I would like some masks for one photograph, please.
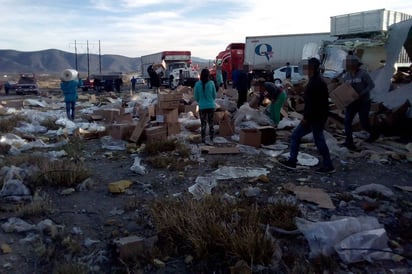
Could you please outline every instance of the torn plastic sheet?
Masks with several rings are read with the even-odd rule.
[[[145,166],[141,165],[141,159],[139,157],[135,157],[133,165],[130,168],[130,170],[133,171],[138,174],[144,175],[146,172]]]
[[[12,146],[16,148],[19,148],[28,143],[27,142],[27,141],[23,139],[19,136],[11,133],[8,133],[0,137],[0,143],[4,143]]]
[[[335,251],[335,245],[337,246],[348,237],[356,233],[377,229],[380,229],[384,226],[378,222],[377,218],[369,216],[361,216],[357,217],[343,217],[340,219],[330,221],[316,222],[311,222],[301,218],[296,217],[295,221],[299,231],[303,233],[309,244],[310,248],[310,258],[314,258],[320,255],[329,256]],[[371,247],[366,245],[369,240],[367,242],[363,241],[354,241],[349,245],[344,241],[346,248],[361,248],[366,249]]]
[[[48,107],[48,106],[47,102],[41,100],[33,99],[25,99],[23,102],[23,106],[36,106],[44,108]]]
[[[395,195],[393,191],[389,188],[383,185],[379,184],[371,183],[373,184],[364,185],[357,188],[352,193],[359,194],[371,192],[376,192],[381,194],[386,197],[390,198],[395,197]]]
[[[280,121],[279,122],[277,126],[277,129],[294,128],[300,123],[300,120],[296,119],[293,119],[285,117]]]
[[[194,197],[194,198],[198,200],[202,198],[202,197],[206,195],[210,195],[213,188],[217,186],[217,182],[215,177],[211,176],[213,177],[197,177],[195,181],[195,184],[189,187],[188,190]]]
[[[297,160],[297,164],[304,166],[315,166],[319,164],[319,159],[314,156],[311,155],[306,153],[299,152],[298,155]],[[281,157],[286,159],[288,158],[290,153],[289,152],[281,154]]]
[[[237,178],[251,178],[258,177],[261,175],[266,175],[270,172],[265,168],[241,167],[234,167],[224,166],[212,172],[212,176],[216,178],[216,180],[234,179]]]
[[[354,234],[347,237],[343,240],[337,243],[334,247],[339,256],[343,262],[347,264],[352,263],[360,262],[365,260],[371,262],[375,260],[390,260],[392,257],[391,249],[387,246],[388,240],[386,232],[384,228],[375,229],[359,232]]]
[[[116,140],[114,139],[110,136],[102,136],[104,137],[100,138],[102,144],[102,148],[110,150],[120,151],[126,149],[125,141],[121,140]]]
[[[21,126],[15,128],[18,132],[29,133],[45,133],[47,132],[47,128],[37,123],[29,123],[23,122],[22,121]]]

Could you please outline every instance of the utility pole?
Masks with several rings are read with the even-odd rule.
[[[101,50],[100,39],[99,42],[99,74],[101,75],[102,72],[101,67]]]
[[[87,65],[88,75],[88,79],[90,79],[90,64],[89,49],[89,44],[87,39]]]
[[[78,67],[77,52],[77,48],[76,39],[75,41],[75,67],[76,71],[78,71]]]
[[[81,64],[79,64],[78,60],[79,52],[78,48],[80,45],[80,48],[84,49],[84,47],[86,47],[87,61],[87,77],[90,78],[90,50],[89,46],[93,46],[93,49],[96,45],[96,43],[89,43],[88,39],[86,42],[87,43],[82,42],[78,42],[76,39],[74,43],[75,53],[75,66],[77,71],[79,71]],[[101,74],[101,60],[100,54],[101,56],[100,50],[101,52],[100,45],[100,39],[99,42],[99,70]],[[83,55],[84,54],[84,50],[80,53]],[[74,44],[69,44],[72,45]]]

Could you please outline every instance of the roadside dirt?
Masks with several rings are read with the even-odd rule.
[[[50,198],[53,210],[44,216],[23,218],[33,225],[47,218],[66,231],[73,241],[72,249],[80,249],[73,256],[67,253],[67,249],[61,246],[65,239],[56,240],[48,235],[36,234],[35,240],[23,244],[22,239],[26,239],[31,233],[0,233],[0,244],[7,244],[12,249],[0,255],[0,273],[53,273],[57,262],[69,262],[87,264],[91,273],[229,273],[229,269],[201,269],[196,260],[190,263],[184,263],[185,257],[157,258],[166,264],[161,267],[146,262],[133,270],[119,261],[113,243],[113,239],[134,235],[147,238],[157,235],[150,215],[149,204],[153,201],[184,194],[199,176],[207,176],[216,169],[216,165],[250,168],[267,168],[267,182],[250,178],[240,178],[220,181],[211,192],[218,195],[228,194],[240,198],[248,187],[256,187],[260,190],[258,194],[249,198],[268,203],[272,197],[295,197],[293,193],[287,193],[284,188],[286,183],[323,189],[332,199],[335,209],[323,209],[313,204],[298,199],[299,206],[305,210],[304,216],[314,221],[327,221],[333,216],[374,216],[383,224],[389,237],[397,246],[394,250],[409,258],[396,261],[378,261],[373,263],[365,262],[347,265],[341,262],[337,256],[332,257],[336,266],[334,273],[412,273],[412,239],[405,226],[411,228],[412,208],[410,192],[400,190],[397,186],[412,186],[412,174],[411,163],[387,149],[383,149],[386,140],[382,138],[375,143],[369,145],[359,141],[362,151],[358,153],[350,152],[348,158],[333,157],[337,172],[331,175],[314,173],[314,168],[301,167],[294,171],[287,170],[277,164],[275,158],[262,154],[247,153],[216,155],[203,154],[183,171],[153,168],[142,158],[142,164],[146,169],[145,175],[140,175],[130,170],[135,156],[126,151],[111,151],[103,148],[100,139],[85,140],[82,152],[78,157],[89,169],[92,174],[87,189],[66,195],[60,194],[64,188],[54,187],[43,187],[39,190]],[[284,255],[283,264],[287,264],[287,256],[300,253],[308,260],[309,246],[303,235],[284,235],[275,233]],[[375,194],[373,197],[363,196],[349,203],[344,201],[343,196],[353,191],[358,187],[370,184],[379,184],[387,187],[393,191],[395,196],[390,198]],[[134,183],[123,193],[113,194],[108,191],[108,184],[120,180],[130,180]],[[15,212],[6,210],[7,206],[2,203],[0,214],[0,221],[2,225],[10,218],[15,216]],[[290,130],[280,131],[278,142],[288,145],[288,137]],[[311,155],[318,156],[313,144],[303,145],[302,151]],[[277,272],[264,269],[256,273],[288,273],[288,268],[280,267]],[[185,141],[198,152],[199,145]],[[404,145],[412,140],[394,140]],[[238,143],[229,140],[231,146]],[[216,146],[226,146],[229,144],[216,144]]]

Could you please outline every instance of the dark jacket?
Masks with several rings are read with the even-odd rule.
[[[305,90],[304,95],[304,100],[305,104],[303,114],[305,120],[311,124],[324,125],[328,117],[329,108],[329,104],[328,99],[329,98],[328,89],[326,83],[322,79],[319,74],[318,74],[310,78]]]

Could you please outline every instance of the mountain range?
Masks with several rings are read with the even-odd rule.
[[[77,54],[54,49],[49,49],[45,50],[29,52],[25,52],[13,50],[0,50],[0,73],[5,74],[32,72],[38,74],[57,74],[67,68],[76,69],[81,73],[88,73],[93,74],[113,72],[136,72],[141,70],[141,66],[140,57],[132,58],[119,55],[107,55],[87,54]],[[200,58],[192,57],[192,63],[199,64],[199,67],[204,67],[209,65],[209,61]]]

